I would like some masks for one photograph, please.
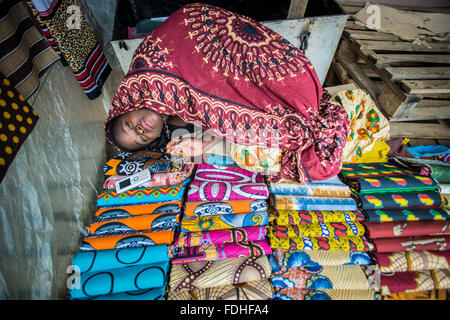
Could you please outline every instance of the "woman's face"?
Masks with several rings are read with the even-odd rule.
[[[112,129],[112,133],[117,143],[122,147],[132,151],[141,149],[150,143],[160,135],[163,128],[163,122],[164,124],[163,116],[153,111],[146,108],[141,109],[129,112],[120,116]]]

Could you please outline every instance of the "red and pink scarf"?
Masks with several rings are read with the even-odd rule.
[[[340,171],[342,160],[342,151],[349,133],[349,119],[342,107],[329,101],[323,94],[321,85],[311,63],[299,49],[273,31],[251,18],[233,13],[221,8],[197,3],[182,7],[145,38],[134,54],[129,71],[115,94],[105,127],[106,135],[110,142],[108,122],[119,115],[145,107],[162,114],[177,115],[186,122],[201,125],[203,129],[231,142],[253,146],[274,147],[284,149],[281,173],[269,177],[274,182],[282,177],[302,181],[322,180],[335,175]]]

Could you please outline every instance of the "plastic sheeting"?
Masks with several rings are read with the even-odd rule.
[[[67,268],[79,247],[81,234],[80,227],[88,224],[94,212],[96,196],[103,180],[101,168],[106,159],[106,144],[103,131],[103,126],[113,95],[124,75],[122,71],[114,70],[104,85],[102,95],[93,101],[88,99],[80,87],[70,68],[64,67],[58,61],[41,80],[41,88],[39,92],[30,97],[29,101],[40,118],[36,126],[19,151],[0,186],[0,299],[63,299],[67,291]]]

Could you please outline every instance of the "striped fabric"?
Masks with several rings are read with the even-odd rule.
[[[12,84],[25,100],[28,98],[36,91],[39,86],[39,80],[54,62],[58,61],[59,57],[52,48],[45,36],[40,33],[26,4],[18,0],[4,0],[1,5],[0,16],[0,71]]]
[[[77,80],[89,99],[94,99],[100,95],[104,83],[109,75],[111,68],[92,30],[88,24],[81,11],[76,0],[55,0],[51,1],[41,0],[34,0],[26,2],[32,9],[44,32],[55,51],[60,53],[72,70]],[[78,19],[79,25],[75,22],[73,28],[68,28],[68,22],[74,20]]]

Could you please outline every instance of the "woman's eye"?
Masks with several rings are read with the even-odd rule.
[[[131,129],[132,127],[131,123],[129,122],[126,123],[127,127]]]
[[[145,141],[145,138],[141,135],[139,135],[139,139],[142,141]]]

